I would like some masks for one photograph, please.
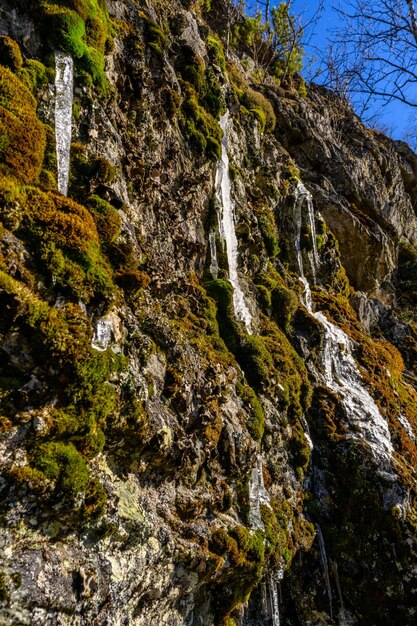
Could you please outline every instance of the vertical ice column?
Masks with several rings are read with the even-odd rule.
[[[260,529],[264,530],[264,525],[262,521],[260,508],[261,504],[270,507],[270,498],[264,484],[262,464],[263,463],[260,454],[257,458],[257,462],[255,466],[251,471],[251,477],[249,483],[249,522],[251,527],[256,530]]]
[[[227,126],[229,113],[227,112],[220,118],[220,125],[223,131],[222,150],[221,158],[218,164],[216,175],[216,193],[217,201],[221,209],[221,217],[219,226],[220,234],[225,241],[229,270],[229,280],[233,287],[233,299],[234,311],[237,318],[244,323],[249,334],[252,332],[251,325],[252,319],[251,314],[247,306],[243,292],[240,283],[238,273],[238,245],[235,228],[234,205],[231,196],[231,186],[229,172],[229,161],[227,149]]]
[[[73,88],[73,62],[72,58],[69,54],[59,51],[55,51],[55,65],[56,69],[55,84],[55,126],[56,146],[58,177],[58,189],[61,194],[67,195],[68,187],[72,116]]]
[[[329,602],[329,613],[331,620],[333,619],[332,596],[330,581],[328,564],[327,557],[324,540],[320,527],[317,523],[316,527],[321,557],[326,588],[326,590]]]
[[[279,604],[278,599],[277,581],[274,579],[272,574],[270,574],[268,584],[269,590],[271,618],[272,626],[280,626]]]
[[[210,272],[213,278],[216,279],[218,275],[219,268],[217,259],[216,240],[216,236],[215,231],[211,230],[209,234],[210,254]]]

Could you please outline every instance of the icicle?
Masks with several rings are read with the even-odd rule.
[[[298,247],[297,254],[300,256],[302,264],[300,235],[301,233],[302,207],[305,200],[307,207],[307,212],[312,242],[312,256],[310,253],[309,256],[314,282],[316,281],[316,272],[319,265],[319,259],[316,235],[314,210],[312,197],[309,191],[305,187],[301,181],[297,185],[296,192],[297,220],[298,242]]]
[[[278,600],[277,583],[271,574],[269,578],[269,588],[270,592],[269,596],[270,598],[270,602],[271,620],[272,626],[280,626],[279,604]]]
[[[338,615],[339,619],[339,626],[344,626],[346,622],[346,618],[341,590],[338,572],[338,567],[336,561],[331,561],[332,570],[336,584],[337,592],[338,592],[339,604],[340,606]]]
[[[61,51],[55,51],[55,65],[56,69],[55,84],[55,125],[56,145],[58,176],[58,189],[61,194],[67,195],[68,187],[72,116],[73,86],[73,61],[71,56]]]
[[[260,150],[260,137],[259,124],[257,120],[255,120],[254,125],[254,134],[255,148],[258,150]]]
[[[322,561],[323,569],[324,576],[326,587],[329,603],[329,614],[332,621],[333,619],[332,597],[328,566],[327,557],[324,540],[320,527],[317,523],[316,527],[319,544],[320,552]]]
[[[218,275],[219,266],[218,266],[216,246],[216,238],[215,231],[210,231],[209,236],[210,251],[211,259],[210,268],[210,272],[213,278],[216,279]]]
[[[268,599],[266,585],[265,583],[261,583],[261,611],[263,615],[267,615],[268,613]]]
[[[240,283],[238,273],[238,244],[235,229],[234,207],[231,195],[231,186],[229,172],[229,162],[227,150],[227,126],[229,113],[227,112],[220,118],[220,125],[223,131],[222,150],[222,155],[217,167],[216,180],[216,195],[218,203],[221,208],[220,230],[220,234],[226,244],[226,249],[229,268],[229,280],[233,287],[233,300],[235,316],[245,324],[248,334],[252,333],[251,325],[252,321],[251,315],[246,303],[245,299]]]
[[[259,529],[264,530],[264,525],[262,521],[260,508],[260,504],[270,507],[270,498],[264,484],[262,465],[262,460],[259,454],[257,458],[257,462],[255,466],[251,471],[251,475],[249,483],[249,525],[255,530]]]

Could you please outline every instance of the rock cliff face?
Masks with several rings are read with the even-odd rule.
[[[258,71],[242,35],[244,19],[226,1],[140,3],[134,0],[77,0],[33,2],[4,0],[0,12],[0,487],[0,625],[198,625],[415,624],[417,607],[417,448],[416,296],[417,292],[417,158],[408,147],[363,126],[346,104],[313,84],[305,95],[296,76],[282,84]],[[74,61],[74,95],[68,195],[58,193],[56,140],[55,73],[55,51],[69,55]],[[233,254],[249,326],[239,314],[228,277]],[[225,185],[230,186],[230,206],[238,250],[225,246]]]

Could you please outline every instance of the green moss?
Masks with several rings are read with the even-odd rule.
[[[26,85],[26,87],[36,94],[40,90],[45,89],[48,85],[54,83],[54,72],[51,68],[47,68],[44,64],[37,60],[29,59],[19,71],[18,76],[22,82]]]
[[[218,81],[211,67],[206,69],[203,60],[197,56],[190,54],[190,50],[186,46],[176,58],[176,67],[183,80],[183,101],[179,117],[181,127],[197,152],[205,154],[209,159],[216,160],[220,157],[222,132],[216,120],[225,110],[225,102]]]
[[[111,243],[119,236],[121,228],[121,219],[117,210],[110,204],[95,194],[88,198],[87,207],[95,221],[100,238],[105,243]]]
[[[288,330],[295,312],[299,305],[298,298],[294,292],[283,285],[277,283],[272,290],[271,297],[274,317],[279,323],[284,330]]]
[[[44,126],[38,119],[36,115],[36,102],[33,96],[19,79],[9,70],[0,65],[0,133],[2,148],[0,152],[0,173],[9,174],[26,183],[33,181],[39,174],[41,170],[46,140]]]
[[[24,207],[24,216],[20,223],[20,233],[26,237],[32,246],[34,256],[43,267],[44,272],[50,275],[62,287],[70,291],[87,302],[93,298],[103,299],[110,302],[115,292],[111,268],[103,256],[99,244],[99,235],[92,215],[82,206],[70,199],[63,196],[44,192],[34,187],[26,187],[20,196],[19,205]],[[98,223],[102,230],[102,239],[105,244],[111,243],[113,237],[117,236],[120,226],[120,220],[114,208],[94,197],[91,202]],[[7,206],[11,206],[10,201]]]
[[[49,35],[54,45],[66,51],[73,57],[80,60],[87,51],[87,46],[84,40],[86,32],[85,29],[85,23],[81,16],[75,12],[63,7],[56,5],[50,5],[45,8],[45,16],[50,27],[50,31]]]
[[[271,304],[268,308],[272,308],[272,317],[280,326],[283,330],[288,331],[290,327],[293,316],[299,305],[299,301],[296,293],[285,285],[283,279],[274,268],[270,262],[266,270],[261,272],[256,276],[257,288],[263,287],[269,291]]]
[[[33,462],[36,468],[40,470],[47,478],[56,482],[56,488],[63,493],[65,497],[73,498],[79,493],[85,490],[89,477],[87,465],[80,454],[72,444],[52,441],[39,446],[34,455]]]
[[[80,68],[88,72],[98,88],[105,91],[108,86],[104,73],[104,55],[112,47],[112,29],[106,4],[100,0],[66,0],[65,5],[53,0],[44,0],[32,9],[40,20],[45,35],[54,48],[63,50],[71,54]]]
[[[236,385],[236,391],[245,404],[250,414],[250,420],[248,424],[248,429],[250,433],[255,440],[261,440],[263,435],[265,423],[265,415],[261,404],[254,391],[247,385],[242,385],[239,381]]]
[[[269,311],[272,307],[271,291],[263,285],[256,284],[255,286],[257,291],[257,296],[260,307],[265,311]]]
[[[19,70],[23,64],[23,60],[20,49],[18,43],[9,37],[4,35],[0,36],[0,65],[4,66],[8,68],[14,72]]]
[[[208,158],[215,161],[219,160],[221,156],[221,146],[218,140],[211,136],[206,137],[206,145],[205,152]]]
[[[208,68],[205,73],[203,86],[200,90],[200,102],[209,113],[217,120],[226,110],[226,106],[220,85],[211,68]]]
[[[181,109],[181,113],[179,117],[180,125],[185,132],[194,148],[198,153],[203,154],[212,159],[217,159],[221,153],[220,143],[222,134],[219,126],[212,116],[199,104],[196,91],[189,85],[184,88],[184,98]]]
[[[210,61],[220,67],[223,72],[226,70],[226,61],[222,43],[215,34],[208,35],[207,44],[207,48]]]
[[[271,102],[261,93],[250,88],[248,88],[243,94],[241,98],[241,102],[258,120],[261,132],[271,132],[275,129],[276,121],[276,117]]]
[[[301,468],[304,472],[307,467],[310,460],[310,448],[302,426],[299,421],[295,421],[292,426],[292,435],[289,446],[293,457],[294,462],[297,468]]]
[[[175,63],[175,67],[180,74],[184,81],[188,82],[199,94],[202,91],[205,79],[205,64],[202,58],[197,55],[192,53],[192,50],[188,46],[184,46],[180,53],[176,58]]]
[[[221,336],[225,342],[227,347],[234,353],[236,353],[238,343],[239,331],[238,325],[234,317],[233,300],[233,288],[227,280],[221,279],[217,279],[206,282],[206,287],[208,294],[214,299],[217,304],[218,312],[217,318],[219,326],[219,331]]]
[[[181,103],[181,97],[179,93],[169,87],[165,86],[161,91],[161,98],[165,112],[169,118],[174,118],[179,110]]]
[[[252,533],[242,526],[236,526],[228,530],[222,528],[215,531],[209,539],[209,550],[213,553],[223,557],[225,561],[234,567],[226,567],[216,573],[217,583],[213,591],[214,607],[216,618],[216,623],[224,624],[231,619],[230,615],[235,607],[247,601],[251,591],[259,583],[265,562],[265,548],[263,536],[259,531]]]
[[[20,186],[11,178],[3,177],[5,178],[0,179],[0,219],[3,225],[8,229],[12,231],[16,230],[19,226],[23,216],[25,199]]]
[[[69,195],[80,202],[85,203],[91,192],[91,180],[108,185],[114,180],[117,174],[117,168],[110,163],[106,158],[93,155],[85,145],[80,143],[73,143],[71,146],[71,162],[69,186]]]
[[[155,21],[148,17],[143,14],[143,16],[145,19],[145,39],[148,45],[156,55],[160,58],[162,58],[167,44],[167,36],[164,31],[163,27],[162,27]]]
[[[81,510],[81,518],[87,523],[98,520],[103,514],[105,512],[107,500],[107,494],[103,486],[97,478],[91,478],[86,487],[83,504]]]
[[[258,216],[258,222],[263,239],[269,256],[272,257],[276,256],[280,251],[278,243],[278,239],[276,231],[275,223],[272,212],[268,211]]]
[[[267,349],[261,337],[252,335],[245,338],[242,342],[239,348],[239,360],[245,372],[249,382],[256,390],[261,390],[268,386],[271,375],[274,370],[274,363],[271,355]]]

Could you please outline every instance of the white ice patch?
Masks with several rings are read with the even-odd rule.
[[[105,351],[108,347],[112,341],[113,333],[113,324],[112,319],[106,318],[102,318],[97,321],[95,325],[93,338],[92,343],[93,348],[99,351]]]

